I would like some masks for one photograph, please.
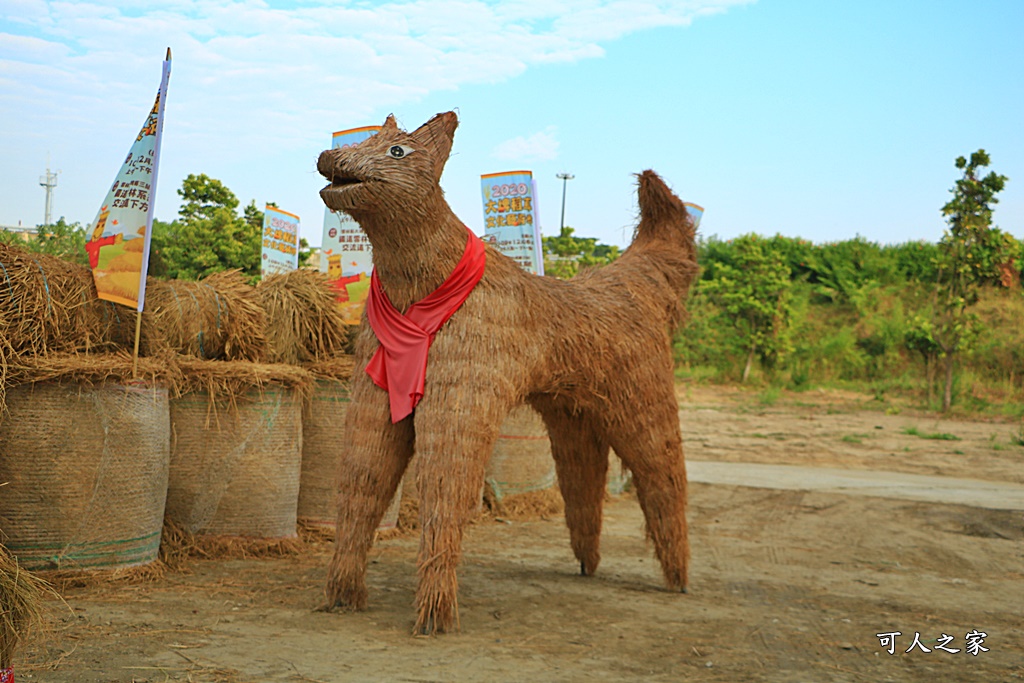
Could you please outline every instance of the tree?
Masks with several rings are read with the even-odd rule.
[[[1015,250],[1014,240],[992,225],[992,205],[999,203],[995,196],[1004,188],[1007,177],[993,172],[979,178],[979,172],[990,164],[990,157],[982,148],[969,158],[957,157],[955,164],[964,174],[950,191],[954,197],[941,208],[949,226],[939,243],[937,263],[938,281],[932,335],[943,355],[945,376],[942,410],[947,412],[951,406],[954,368],[957,355],[968,348],[978,332],[978,318],[970,309],[978,300],[979,287],[999,282],[1001,267],[1012,260]]]
[[[77,222],[68,224],[62,215],[56,223],[38,226],[35,241],[29,246],[35,251],[55,256],[82,265],[89,265],[88,257],[85,249],[86,237],[86,229]]]
[[[191,221],[212,218],[217,209],[226,208],[233,212],[239,206],[239,201],[232,191],[225,187],[220,180],[210,178],[205,174],[195,175],[190,173],[184,180],[181,188],[177,192],[184,202],[179,210],[179,217],[184,221]]]
[[[746,362],[742,376],[743,383],[747,380],[755,357],[760,357],[762,365],[770,365],[790,350],[789,321],[791,316],[790,297],[791,292],[790,269],[782,255],[771,247],[769,241],[755,234],[748,234],[731,241],[729,260],[717,262],[712,279],[700,282],[701,289],[719,308],[726,323],[734,327],[740,338],[746,353]]]
[[[88,265],[88,257],[85,250],[86,235],[85,230],[78,222],[68,224],[62,215],[57,222],[46,225],[38,225],[36,233],[31,239],[25,240],[20,233],[4,230],[0,232],[0,243],[9,244],[38,253],[45,253],[81,265]]]
[[[620,254],[618,246],[601,244],[594,238],[575,237],[573,227],[563,226],[558,237],[542,237],[545,274],[563,279],[567,279],[576,275],[581,267],[604,265],[617,259]]]
[[[222,270],[238,269],[252,278],[259,277],[262,240],[262,225],[252,223],[236,214],[239,202],[236,196],[218,180],[202,175],[189,174],[178,193],[184,201],[179,213],[179,219],[171,223],[154,222],[152,253],[154,257],[154,275],[180,279],[198,279]]]

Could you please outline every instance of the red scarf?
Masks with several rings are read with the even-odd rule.
[[[484,243],[466,228],[469,233],[464,254],[450,275],[440,287],[420,301],[413,304],[403,316],[392,304],[383,290],[376,270],[372,272],[369,296],[366,305],[367,318],[380,344],[366,369],[376,385],[388,391],[392,422],[396,423],[411,414],[424,394],[428,350],[436,333],[464,302],[483,275],[486,261]]]

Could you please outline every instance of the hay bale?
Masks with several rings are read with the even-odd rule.
[[[320,378],[304,406],[302,422],[302,458],[298,507],[298,517],[300,524],[309,529],[319,529],[331,534],[336,526],[338,478],[345,474],[339,470],[339,457],[344,435],[343,431],[349,398],[349,385],[347,380]],[[397,528],[403,490],[400,486],[378,527],[379,532]]]
[[[556,480],[555,468],[546,428],[539,414],[527,405],[520,405],[511,410],[502,425],[490,459],[486,468],[485,481],[495,500],[502,504],[507,497],[551,489],[555,486]]]
[[[632,473],[624,465],[621,459],[611,450],[609,457],[609,464],[606,488],[607,493],[611,495],[621,495],[632,486]]]
[[[344,422],[349,400],[349,383],[330,380],[318,380],[303,410],[302,427],[302,456],[297,518],[306,526],[333,529],[336,522],[336,498],[338,470],[338,453],[342,443]]]
[[[0,470],[8,482],[0,499],[0,526],[8,536],[8,548],[26,568],[76,570],[127,567],[150,563],[157,558],[166,492],[170,449],[170,427],[167,389],[137,385],[36,382],[12,387],[7,394],[8,418],[0,422]]]
[[[301,461],[301,403],[313,379],[308,372],[291,366],[228,362],[182,360],[184,395],[171,401],[172,448],[167,510],[168,521],[196,536],[236,539],[225,544],[212,544],[210,553],[219,554],[245,542],[269,539],[296,539],[297,510]]]
[[[91,272],[88,268],[49,255],[30,252],[13,245],[0,243],[0,311],[6,312],[0,319],[0,336],[15,354],[42,354],[53,352],[88,350],[106,345],[93,304],[97,300]]]
[[[13,657],[19,642],[33,629],[39,626],[43,620],[41,607],[44,595],[51,592],[46,583],[22,568],[4,546],[0,543],[0,671],[13,668]]]
[[[268,276],[257,285],[256,290],[266,315],[267,358],[270,362],[294,364],[316,362],[334,357],[345,349],[348,339],[347,326],[337,304],[334,290],[326,274],[307,269],[297,270]]]
[[[156,355],[166,350],[201,359],[214,359],[260,361],[265,357],[265,315],[255,291],[238,271],[226,271],[211,275],[199,281],[148,279],[140,348],[144,355]]]

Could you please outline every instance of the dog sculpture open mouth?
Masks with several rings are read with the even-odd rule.
[[[330,189],[344,189],[361,183],[362,179],[351,176],[339,175],[335,175],[330,178],[331,182]]]

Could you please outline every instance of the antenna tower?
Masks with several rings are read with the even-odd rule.
[[[44,225],[49,226],[51,222],[53,190],[57,185],[57,176],[59,172],[51,172],[48,165],[44,176],[40,176],[39,184],[45,188],[46,193],[44,219]]]

